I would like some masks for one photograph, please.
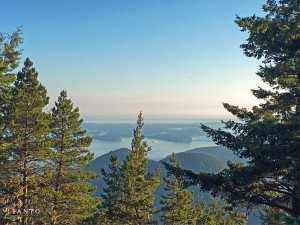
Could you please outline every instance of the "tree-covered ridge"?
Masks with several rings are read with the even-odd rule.
[[[224,168],[225,164],[220,161],[212,156],[207,155],[202,153],[202,148],[198,148],[200,149],[194,150],[190,155],[189,151],[181,153],[174,154],[177,160],[183,168],[191,168],[195,172],[202,171],[219,172]],[[86,169],[94,171],[98,174],[102,173],[101,172],[101,166],[107,172],[109,172],[111,164],[109,163],[111,158],[117,156],[118,160],[118,165],[122,164],[130,150],[128,149],[119,149],[101,156],[100,156],[92,161],[90,166]],[[167,157],[157,162],[151,159],[147,159],[148,169],[149,172],[154,172],[158,165],[162,170],[162,179],[167,174],[162,162],[169,162],[171,156],[167,156]],[[162,182],[155,191],[155,202],[154,206],[157,211],[161,208],[160,204],[161,196],[165,194],[165,184],[166,183]],[[107,188],[107,184],[103,181],[104,177],[103,176],[99,179],[94,181],[92,185],[97,186],[97,190],[94,196],[99,196],[103,193],[103,189]],[[201,200],[201,204],[208,202],[204,211],[208,211],[211,205],[212,201],[212,197],[205,193],[200,193]],[[197,199],[199,189],[198,187],[193,187],[188,189],[193,193],[193,206],[194,208],[197,201]],[[258,218],[251,214],[248,220],[250,224],[257,224]],[[222,148],[218,147],[210,147],[211,150],[221,151]],[[224,211],[224,215],[228,215],[226,210],[221,207],[218,207]],[[154,217],[159,220],[158,214]],[[207,148],[203,148],[204,150]]]
[[[120,149],[106,154],[95,159],[88,168],[88,170],[96,170],[99,174],[100,172],[99,164],[103,166],[102,173],[102,177],[93,184],[98,186],[97,197],[102,193],[103,200],[101,204],[100,211],[104,209],[104,213],[95,215],[95,217],[89,220],[94,224],[126,224],[120,222],[120,220],[122,213],[123,204],[117,204],[122,198],[122,185],[121,166],[130,151],[129,149]],[[198,190],[197,188],[188,190],[181,185],[181,191],[188,193],[193,193],[190,197],[190,211],[187,211],[181,215],[188,218],[188,224],[196,224],[197,220],[201,225],[200,221],[205,224],[219,224],[217,219],[221,218],[225,225],[228,221],[234,220],[238,221],[238,217],[241,225],[245,223],[245,215],[242,213],[240,214],[233,210],[227,210],[215,203],[205,205],[203,201],[197,200],[197,195],[195,196]],[[199,168],[206,169],[209,171],[219,171],[223,168],[224,164],[210,156],[199,153],[198,156],[196,152],[192,153],[195,172],[199,170]],[[167,192],[163,189],[167,186],[163,183],[155,190],[155,202],[154,206],[157,212],[163,213],[164,210],[160,211],[161,206],[159,202]],[[162,161],[168,161],[173,157],[170,156],[158,162],[148,159],[148,172],[154,172],[158,164],[163,170],[162,177],[165,177],[167,174],[162,165]],[[183,165],[186,166],[191,164],[191,160],[185,160],[185,154],[178,153],[180,154],[176,154],[176,159],[178,156],[178,162],[184,162]],[[220,166],[214,167],[214,163],[210,164],[208,160],[218,161]],[[215,210],[210,210],[211,205],[217,207],[221,211]],[[200,198],[208,200],[209,196],[205,195]],[[159,221],[158,213],[154,218]],[[107,217],[113,220],[113,221],[108,222]],[[182,224],[178,222],[174,224]],[[236,225],[240,223],[232,223]],[[186,215],[187,212],[190,216]],[[166,222],[165,224],[170,224]]]
[[[184,152],[175,154],[177,160],[183,168],[188,168],[195,172],[201,171],[210,172],[215,172],[213,173],[219,172],[224,169],[225,165],[222,161],[206,154],[201,154],[201,148],[199,148],[198,153],[196,151],[190,154],[189,151]],[[125,148],[121,149],[115,150],[94,159],[86,169],[86,170],[95,172],[100,175],[102,167],[105,170],[109,170],[110,160],[112,156],[117,156],[119,163],[122,163],[126,158],[130,150]],[[163,159],[158,161],[150,160],[152,159],[147,159],[147,172],[154,172],[157,166],[161,168],[164,175],[166,172],[164,167],[161,162],[169,162],[170,156],[168,156]],[[101,176],[99,179],[93,181],[92,184],[97,187],[97,191],[95,192],[95,196],[100,196],[103,192],[102,188],[106,186]],[[158,188],[156,195],[160,196],[162,188]]]

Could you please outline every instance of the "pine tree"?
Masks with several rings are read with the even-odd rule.
[[[7,113],[7,104],[11,97],[11,89],[12,85],[16,78],[13,72],[17,67],[19,65],[19,61],[21,53],[19,46],[22,43],[21,32],[19,28],[10,35],[4,33],[0,33],[0,129],[0,141],[4,140],[3,139],[3,134],[2,130],[4,129],[4,124],[6,120],[5,116]]]
[[[120,168],[117,156],[111,156],[110,161],[111,162],[109,166],[109,172],[106,172],[103,168],[102,171],[103,178],[108,188],[103,188],[104,194],[101,195],[102,199],[100,213],[102,216],[103,214],[101,224],[108,224],[115,225],[122,224],[122,218],[125,207],[123,203],[123,199],[124,195],[122,191],[123,185],[121,177]]]
[[[10,173],[6,173],[4,179],[5,189],[2,190],[2,197],[5,197],[4,207],[9,209],[10,212],[6,210],[7,214],[17,212],[24,214],[21,219],[16,216],[11,216],[10,222],[17,219],[24,225],[28,224],[36,220],[26,212],[31,209],[38,210],[39,204],[37,198],[39,195],[38,189],[40,184],[39,178],[43,173],[45,160],[49,153],[50,144],[48,139],[49,129],[49,116],[42,110],[48,103],[47,91],[45,87],[41,85],[37,79],[38,75],[37,71],[32,67],[33,63],[27,58],[24,64],[22,71],[17,74],[17,79],[12,90],[12,96],[9,105],[7,114],[5,115],[6,119],[4,140],[5,144],[2,147],[8,156],[5,161],[2,161],[2,166]]]
[[[249,207],[256,206],[266,206],[281,210],[293,217],[300,217],[300,97],[300,4],[299,0],[268,0],[263,9],[266,15],[262,17],[255,16],[243,18],[237,17],[236,22],[243,31],[247,31],[249,35],[246,44],[241,45],[246,56],[264,60],[257,73],[265,83],[271,86],[269,90],[261,88],[252,91],[254,96],[263,101],[259,106],[254,106],[251,111],[225,103],[224,108],[237,117],[239,121],[230,120],[224,123],[225,129],[214,130],[202,124],[202,129],[211,137],[215,143],[226,147],[238,156],[249,161],[246,165],[229,162],[227,168],[219,174],[213,174],[201,173],[197,175],[187,171],[176,171],[186,175],[188,184],[199,184],[203,190],[210,191],[215,195],[219,195],[233,204],[245,205]]]
[[[52,150],[47,165],[48,170],[44,177],[47,182],[47,186],[42,189],[41,191],[45,197],[44,208],[43,212],[48,213],[45,217],[45,222],[52,225],[65,224],[75,225],[96,211],[97,204],[99,203],[99,199],[94,199],[91,195],[94,190],[90,185],[91,180],[96,178],[95,173],[83,171],[93,158],[93,154],[88,149],[93,139],[89,136],[85,136],[86,131],[81,129],[82,119],[79,119],[80,116],[78,107],[74,109],[71,100],[67,98],[67,91],[62,91],[52,111],[51,136],[53,145],[51,149]]]
[[[140,113],[138,117],[136,130],[134,130],[134,135],[131,146],[131,150],[121,165],[119,167],[116,156],[111,158],[111,163],[109,167],[110,171],[108,173],[102,170],[102,173],[107,186],[104,190],[103,199],[101,210],[103,214],[98,216],[101,220],[100,224],[130,224],[135,225],[148,224],[152,223],[152,216],[154,212],[153,206],[154,202],[154,189],[161,183],[159,178],[161,174],[160,170],[157,168],[156,173],[151,173],[147,172],[147,153],[151,150],[141,133],[143,125],[142,113]]]
[[[147,160],[146,158],[147,154],[151,149],[148,145],[144,138],[143,134],[142,136],[143,119],[141,111],[138,116],[137,125],[136,129],[134,131],[134,136],[132,140],[131,146],[131,150],[127,156],[121,167],[121,178],[123,181],[123,190],[124,198],[121,200],[125,207],[123,214],[123,224],[131,224],[135,225],[150,224],[154,212],[153,208],[154,200],[154,191],[156,187],[161,183],[159,178],[161,173],[157,167],[156,173],[151,173],[147,172]]]
[[[8,78],[11,76],[15,77],[14,76],[13,70],[17,68],[20,57],[22,50],[19,49],[19,47],[22,42],[21,34],[21,30],[22,29],[18,28],[10,35],[1,32],[0,35],[0,86],[2,87],[6,82],[11,83],[14,78]]]
[[[10,35],[4,33],[0,33],[0,103],[1,113],[0,115],[3,115],[3,110],[5,110],[5,103],[9,94],[11,94],[9,91],[12,84],[15,80],[15,74],[12,72],[18,67],[21,53],[22,52],[19,48],[20,44],[22,43],[21,32],[20,28],[19,28]],[[2,123],[4,121],[0,121],[2,125]]]
[[[163,179],[166,184],[165,188],[166,194],[162,195],[162,199],[160,201],[162,214],[161,216],[161,220],[164,224],[171,225],[175,225],[180,224],[184,225],[187,224],[191,224],[194,217],[193,210],[193,193],[186,189],[183,185],[183,177],[176,177],[172,174],[168,172],[166,177]],[[170,159],[170,165],[177,168],[180,168],[179,164],[176,159],[175,155],[173,154]],[[199,211],[196,212],[199,213]]]
[[[247,223],[246,220],[247,218],[245,214],[237,211],[232,208],[233,207],[228,207],[226,211],[226,207],[222,208],[220,204],[215,201],[213,201],[210,205],[209,209],[205,212],[204,216],[199,220],[198,219],[197,224],[214,225],[244,225]]]
[[[200,196],[198,196],[193,206],[192,211],[192,217],[191,224],[196,225],[204,224],[200,222],[203,220],[205,213],[206,203],[201,201],[200,200]]]
[[[7,144],[4,139],[5,128],[5,124],[7,120],[7,115],[8,105],[12,95],[11,91],[13,82],[15,81],[15,74],[12,72],[17,68],[21,52],[19,47],[22,42],[21,34],[18,28],[12,35],[8,35],[4,33],[0,33],[0,212],[4,206],[4,202],[3,195],[7,191],[5,185],[6,176],[9,176],[9,172],[5,167],[5,162],[9,159],[6,151]]]
[[[275,208],[264,207],[263,212],[264,210],[264,212],[260,214],[260,218],[262,222],[262,225],[285,225],[286,223],[284,221],[283,215],[284,215],[282,211]]]

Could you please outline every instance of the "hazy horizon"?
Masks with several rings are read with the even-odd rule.
[[[213,122],[219,122],[222,120],[228,120],[233,118],[231,117],[219,117],[221,118],[215,117],[199,117],[175,116],[171,117],[161,116],[147,116],[143,115],[145,124],[146,123],[177,123],[192,123]],[[84,121],[84,123],[136,123],[137,118],[137,114],[136,116],[87,116],[81,115],[81,117]]]
[[[61,1],[15,0],[13,1],[3,1],[0,10],[0,31],[10,33],[21,25],[24,42],[20,48],[24,49],[20,65],[20,70],[26,57],[30,58],[39,73],[39,80],[47,88],[50,98],[50,108],[57,99],[61,90],[66,90],[83,117],[101,116],[106,117],[120,117],[129,116],[134,118],[141,110],[146,118],[150,117],[225,118],[230,116],[222,106],[222,101],[248,108],[259,103],[249,90],[264,85],[255,73],[258,69],[259,61],[245,57],[239,46],[246,42],[247,34],[241,32],[234,22],[236,14],[243,17],[261,13],[261,2],[239,0],[210,2],[173,0],[169,1],[128,1],[124,0],[104,1],[75,1],[67,0]]]

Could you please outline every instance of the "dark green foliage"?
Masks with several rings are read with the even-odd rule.
[[[21,32],[18,28],[12,35],[8,35],[0,32],[0,110],[1,108],[0,115],[0,126],[2,131],[3,127],[2,127],[6,119],[3,117],[7,112],[8,103],[11,97],[11,88],[12,84],[15,80],[15,74],[12,72],[18,67],[21,51],[18,46],[22,43]],[[0,140],[2,140],[2,132],[0,132]]]
[[[103,199],[101,205],[100,213],[104,215],[104,219],[103,223],[116,224],[122,224],[122,215],[125,209],[125,207],[122,203],[124,195],[122,192],[122,180],[120,168],[118,161],[118,156],[111,156],[110,161],[109,170],[108,174],[103,168],[102,171],[102,175],[107,187],[103,189],[104,193],[101,195]]]
[[[184,168],[188,168],[195,172],[201,171],[208,172],[219,172],[224,169],[225,165],[223,163],[211,156],[201,153],[200,148],[199,151],[196,151],[190,154],[189,151],[175,154],[178,161]],[[107,172],[109,169],[109,164],[111,156],[117,156],[120,164],[126,159],[126,157],[130,150],[128,149],[117,149],[119,150],[112,151],[93,160],[90,165],[86,169],[89,171],[93,171],[100,175],[101,171],[102,166]],[[155,172],[156,167],[159,166],[162,168],[164,175],[166,172],[163,167],[161,162],[167,162],[170,160],[170,156],[169,156],[157,162],[147,158],[148,172]],[[106,184],[101,177],[100,179],[93,181],[93,185],[98,186],[95,196],[100,196],[103,192],[102,190],[105,185]],[[160,207],[159,206],[159,202],[157,199],[165,192],[162,184],[156,189],[155,194],[157,197],[155,201],[156,208]],[[204,193],[202,196],[203,197],[204,195],[206,200],[208,198],[208,194]],[[195,191],[199,188],[194,187]],[[98,166],[101,165],[101,167]]]
[[[144,137],[141,133],[143,125],[143,120],[142,115],[140,112],[137,122],[137,127],[134,131],[134,135],[132,142],[131,150],[123,162],[121,166],[118,166],[117,159],[116,157],[111,157],[111,163],[109,167],[110,172],[106,173],[103,169],[102,173],[107,186],[104,190],[102,206],[103,206],[101,212],[103,216],[99,215],[99,219],[103,219],[101,224],[147,224],[151,222],[154,211],[153,209],[154,199],[154,190],[160,183],[159,177],[160,175],[159,169],[154,173],[147,172],[147,161],[146,157],[148,152],[151,150],[144,139]]]
[[[260,218],[262,222],[262,225],[296,225],[300,224],[300,220],[299,216],[298,218],[290,216],[286,213],[279,209],[275,208],[268,207],[264,207],[263,209],[263,213],[260,213]]]
[[[197,224],[214,225],[245,225],[246,223],[246,215],[237,211],[230,207],[225,208],[227,207],[222,208],[217,202],[212,202],[212,203],[209,208],[205,213],[202,218],[200,218],[197,222]]]
[[[18,73],[16,78],[12,71],[17,67],[21,51],[18,47],[22,41],[19,29],[11,35],[0,34],[0,171],[0,224],[20,224],[24,225],[31,224],[78,224],[84,218],[95,212],[99,200],[91,197],[93,190],[89,185],[95,174],[91,172],[85,172],[84,169],[93,157],[87,148],[92,141],[91,137],[85,136],[85,131],[80,128],[82,122],[79,118],[78,108],[74,109],[71,101],[67,99],[66,91],[62,92],[58,102],[52,112],[52,117],[43,111],[49,101],[46,88],[38,82],[38,72],[33,68],[33,64],[27,57],[22,71]]]
[[[299,25],[300,19],[300,0],[268,0],[263,7],[266,17],[255,16],[243,18],[237,17],[236,22],[241,28],[241,30],[250,33],[246,43],[241,46],[248,57],[263,58],[263,64],[257,73],[265,83],[269,85],[270,89],[266,90],[260,87],[256,90],[252,90],[254,96],[263,101],[259,106],[254,106],[251,111],[224,103],[225,109],[237,117],[240,121],[231,121],[224,122],[225,130],[215,129],[202,125],[202,129],[211,137],[216,144],[224,146],[240,157],[247,160],[246,164],[228,162],[228,168],[218,174],[201,173],[197,174],[187,171],[173,170],[180,174],[185,173],[187,185],[200,184],[201,188],[221,197],[234,204],[244,205],[248,207],[262,205],[281,210],[293,217],[300,217],[300,211],[300,103],[300,29]]]
[[[19,28],[12,35],[8,35],[4,33],[0,33],[0,208],[1,212],[7,202],[5,196],[8,192],[8,188],[6,184],[6,181],[10,175],[6,167],[8,158],[9,156],[6,151],[8,146],[7,140],[5,136],[5,129],[7,122],[8,111],[12,94],[12,85],[15,80],[15,75],[13,72],[18,65],[21,52],[19,45],[21,44],[22,40]]]
[[[192,210],[192,214],[191,223],[189,224],[198,225],[203,224],[203,222],[205,215],[205,210],[207,205],[206,202],[201,202],[200,200],[200,196],[198,195],[196,200],[193,206]]]
[[[166,184],[165,188],[166,194],[162,195],[160,202],[161,206],[162,215],[161,216],[161,221],[165,224],[175,225],[176,224],[191,224],[194,215],[193,214],[192,205],[194,200],[193,197],[193,193],[183,187],[183,178],[181,177],[176,178],[173,174],[167,172],[167,176],[163,179]],[[180,168],[179,164],[176,162],[176,158],[174,154],[170,158],[170,165],[175,167]],[[198,214],[201,212],[197,212]]]
[[[43,211],[46,222],[52,225],[61,224],[77,224],[83,219],[89,216],[96,211],[96,207],[99,201],[91,197],[93,190],[90,185],[91,180],[96,178],[95,173],[91,172],[85,172],[84,169],[93,158],[93,154],[87,149],[92,141],[91,137],[85,135],[86,131],[81,129],[82,119],[80,119],[79,108],[74,108],[70,99],[68,99],[66,91],[62,91],[52,111],[51,136],[53,144],[47,162],[47,172],[44,178],[48,184],[40,191],[44,197]]]
[[[50,144],[48,135],[49,131],[49,116],[43,112],[43,108],[48,104],[48,100],[46,88],[37,81],[38,74],[32,66],[34,64],[27,58],[24,64],[22,71],[17,74],[17,78],[15,85],[12,89],[12,96],[9,102],[7,113],[5,116],[6,120],[4,132],[4,143],[2,147],[3,152],[2,156],[3,161],[1,162],[6,171],[4,178],[4,187],[1,192],[2,196],[2,201],[5,200],[3,207],[16,208],[23,210],[40,208],[38,196],[41,179],[40,179],[45,170],[44,164],[49,154],[49,150]],[[27,224],[34,219],[26,216],[21,218],[22,224]]]
[[[285,225],[286,223],[284,222],[283,215],[284,215],[282,211],[275,208],[265,207],[263,213],[261,213],[260,218],[262,222],[262,225]]]
[[[192,171],[197,171],[214,172],[214,173],[222,171],[225,167],[225,164],[224,164],[215,158],[209,155],[200,153],[184,152],[183,152],[175,154],[178,161],[181,165],[185,165],[184,169],[194,170]],[[169,156],[162,160],[163,162],[167,160],[169,160]]]
[[[105,174],[101,175],[103,179],[109,178],[109,181],[105,182],[111,184],[106,186],[104,182],[97,183],[98,188],[99,192],[98,193],[102,193],[103,200],[101,204],[104,205],[105,199],[109,200],[111,206],[116,207],[115,201],[108,197],[105,198],[104,196],[112,196],[114,192],[117,196],[119,194],[117,186],[114,181],[117,177],[111,175],[115,173],[111,171],[118,171],[130,150],[126,149],[119,149],[111,152],[99,157],[92,161],[91,165],[87,170],[97,171],[97,173],[100,173],[99,164],[105,168]],[[221,171],[217,168],[212,167],[214,164],[205,163],[205,160],[211,161],[214,158],[210,156],[208,158],[206,155],[199,153],[197,157],[195,152],[201,152],[199,148],[199,151],[194,151],[193,157],[185,159],[189,153],[182,153],[176,154],[176,159],[177,157],[179,162],[185,167],[193,165],[192,170],[196,172],[201,168],[205,171],[206,168],[209,171]],[[190,219],[191,224],[195,224],[203,219],[206,213],[205,208],[205,203],[200,201],[198,197],[191,209],[192,218]],[[101,207],[99,211],[105,214],[98,214],[85,223],[86,224],[113,224],[113,222],[106,219],[105,213],[106,207]],[[155,190],[156,209],[160,208],[159,201],[162,195],[167,195],[162,184]],[[151,160],[147,160],[148,168],[148,172],[154,172],[157,165],[161,165],[161,161],[159,162],[155,162]],[[204,196],[207,201],[211,201],[207,197],[207,193],[202,193],[202,200]],[[109,195],[104,192],[101,192],[103,187],[110,193]],[[243,219],[245,214],[237,214],[238,219],[241,215]],[[110,214],[115,215],[114,211],[111,207]],[[227,210],[224,214],[226,218],[229,217]],[[169,161],[171,157],[168,157],[162,161]],[[119,159],[120,163],[116,163],[116,157]],[[201,163],[206,165],[206,167],[202,167]],[[194,188],[195,193],[199,188]],[[118,224],[122,224],[121,222],[115,222]],[[216,161],[223,164],[215,159],[212,161]],[[112,160],[110,164],[107,163]],[[100,194],[96,195],[100,197]],[[100,182],[102,179],[99,179]],[[191,192],[191,189],[188,190]]]
[[[220,146],[213,146],[211,147],[204,147],[192,149],[185,152],[186,153],[191,153],[204,154],[213,157],[218,160],[220,160],[224,164],[222,169],[223,169],[229,160],[235,162],[246,162],[246,161],[233,154],[230,150],[224,147]],[[205,170],[200,170],[203,171]],[[213,171],[216,172],[218,171]]]
[[[10,100],[12,96],[12,85],[15,80],[15,74],[12,72],[18,67],[21,51],[18,46],[22,43],[21,33],[20,29],[18,29],[10,35],[4,33],[0,33],[0,147],[0,189],[6,185],[2,182],[6,179],[2,176],[5,170],[3,166],[2,162],[7,160],[7,156],[5,150],[1,147],[5,145],[5,140],[3,140],[5,137],[5,124],[7,120],[8,109]]]
[[[146,141],[144,141],[144,137],[141,132],[142,132],[143,122],[142,113],[140,113],[138,117],[136,130],[134,130],[133,137],[131,145],[131,150],[127,156],[121,167],[121,179],[123,180],[124,196],[124,204],[126,208],[123,214],[124,223],[133,224],[145,224],[150,222],[152,218],[154,212],[153,208],[154,200],[154,191],[156,187],[160,184],[160,173],[158,170],[154,173],[147,172],[147,162],[146,158],[147,154],[151,149],[148,145]]]
[[[14,77],[13,70],[17,68],[19,61],[21,53],[21,49],[20,51],[19,46],[22,42],[21,33],[21,31],[19,27],[17,30],[10,35],[4,33],[0,33],[0,85],[1,89],[4,86],[11,84],[11,83],[14,79]]]

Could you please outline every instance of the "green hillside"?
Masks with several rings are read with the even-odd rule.
[[[186,152],[176,154],[177,160],[181,164],[183,168],[189,169],[195,172],[203,171],[208,172],[220,172],[226,165],[220,161],[212,156],[200,153]],[[120,163],[124,160],[130,149],[123,148],[113,151],[112,151],[95,159],[91,162],[90,166],[86,168],[86,170],[95,172],[100,175],[101,168],[107,169],[110,161],[109,160],[112,155],[117,155]],[[163,171],[164,176],[166,172],[162,163],[164,161],[169,162],[169,156],[165,157],[167,158],[161,160],[157,162],[153,160],[148,160],[148,168],[149,172],[153,172],[158,165]],[[100,196],[102,192],[103,187],[106,187],[104,182],[101,177],[100,179],[94,180],[92,184],[98,187],[97,192],[96,190],[95,196]],[[156,192],[156,203],[158,203],[158,200],[161,195],[163,191],[163,185],[160,185]],[[208,194],[203,194],[203,197],[206,201],[210,198]],[[191,189],[195,189],[197,194],[198,190],[195,188],[191,187]]]
[[[203,171],[204,172],[211,172],[216,173],[220,171],[225,168],[226,163],[228,160],[235,161],[242,161],[226,149],[219,146],[209,147],[198,148],[175,154],[179,163],[180,163],[183,168],[191,170],[195,172]],[[89,171],[94,171],[98,174],[100,174],[101,168],[107,169],[112,155],[117,155],[120,163],[123,161],[130,150],[126,148],[120,148],[122,149],[115,150],[94,159],[91,164],[85,169]],[[166,173],[165,169],[161,162],[169,162],[170,155],[157,162],[153,160],[148,160],[148,168],[149,172],[153,172],[158,165],[163,171],[163,177]],[[190,187],[189,189],[194,191],[195,197],[199,194],[202,201],[210,202],[213,198],[207,193],[199,192],[199,187]],[[101,176],[98,180],[94,180],[92,184],[97,187],[97,192],[96,190],[95,196],[100,196],[103,191],[103,189],[106,185]],[[160,209],[159,200],[164,191],[164,184],[162,184],[155,190],[155,208]],[[260,224],[258,218],[250,214],[248,224],[253,225]]]
[[[233,154],[232,151],[231,151],[224,147],[220,146],[214,146],[212,147],[205,147],[197,148],[186,151],[186,153],[199,153],[208,155],[213,157],[221,161],[226,165],[227,161],[240,162],[246,162],[246,161]]]

